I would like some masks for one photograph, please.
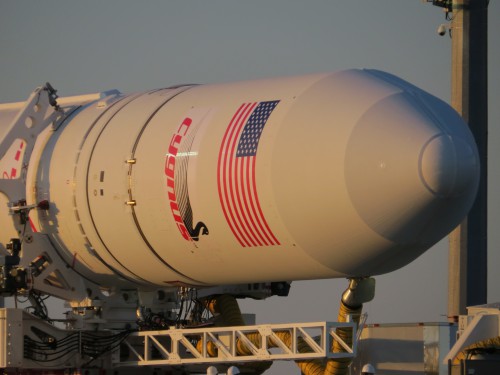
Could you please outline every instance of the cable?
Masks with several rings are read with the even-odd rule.
[[[26,335],[24,338],[24,357],[37,362],[46,363],[53,362],[71,354],[79,353],[83,357],[91,357],[87,365],[104,354],[110,352],[123,343],[133,330],[127,330],[111,335],[98,335],[87,332],[75,332],[70,334],[61,340],[50,343],[42,341],[35,340]]]
[[[48,315],[48,311],[47,307],[44,301],[48,298],[43,298],[40,292],[34,290],[29,291],[28,299],[32,304],[32,306],[26,308],[25,310],[38,317],[52,324],[52,322]]]
[[[103,350],[95,357],[90,360],[83,365],[82,367],[86,367],[90,365],[93,361],[97,359],[104,354],[108,352],[112,351],[116,348],[120,346],[127,338],[131,331],[129,331],[114,345],[110,346]]]

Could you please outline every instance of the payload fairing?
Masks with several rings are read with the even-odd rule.
[[[1,223],[4,227],[23,212],[23,206],[30,208],[24,225],[17,223],[11,233],[21,232],[26,256],[21,259],[20,266],[44,268],[57,256],[82,278],[102,286],[129,285],[144,288],[184,285],[199,286],[290,280],[370,276],[393,271],[414,260],[459,224],[473,203],[478,185],[479,167],[477,149],[468,127],[451,106],[397,77],[375,70],[348,70],[343,72],[213,85],[186,85],[129,95],[109,91],[97,97],[73,97],[51,103],[61,114],[60,119],[30,140],[9,124],[18,119],[24,104],[0,106],[0,140],[3,139],[0,183]],[[12,191],[8,180],[21,180],[24,191]],[[38,126],[28,112],[24,124],[29,130]],[[37,104],[27,111],[37,112]],[[5,246],[9,238],[0,238]]]

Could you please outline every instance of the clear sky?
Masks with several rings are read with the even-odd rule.
[[[48,0],[14,1],[0,0],[0,102],[25,100],[35,87],[48,81],[64,96],[100,91],[116,88],[124,92],[137,91],[183,83],[207,83],[357,68],[376,68],[396,74],[448,102],[450,97],[451,39],[436,34],[439,24],[447,22],[441,9],[417,0],[384,0],[372,1],[350,0],[258,0],[248,1],[226,0],[156,0],[60,1]],[[444,321],[447,311],[447,243],[446,239],[408,266],[389,275],[377,277],[376,299],[365,306],[371,322]],[[489,302],[500,301],[500,249],[500,198],[500,149],[500,50],[497,38],[500,34],[500,3],[494,0],[489,5],[489,125],[490,129],[489,274]],[[241,304],[244,311],[258,313],[257,322],[279,322],[335,320],[340,294],[347,284],[345,280],[293,282],[290,296],[259,302],[246,301]]]

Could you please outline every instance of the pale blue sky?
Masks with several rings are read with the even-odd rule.
[[[270,0],[266,1],[206,0],[151,1],[111,0],[106,1],[0,0],[0,102],[24,100],[36,86],[48,81],[64,96],[118,88],[125,93],[182,83],[207,83],[363,67],[380,69],[398,75],[448,102],[450,97],[450,63],[451,41],[448,36],[439,37],[436,28],[446,21],[441,9],[417,0],[384,0],[372,1],[350,0]],[[391,274],[377,277],[376,300],[366,305],[370,322],[404,322],[444,320],[447,310],[447,241],[445,240],[412,264]],[[489,107],[490,145],[489,302],[500,301],[500,249],[500,200],[498,196],[500,189],[500,150],[500,50],[497,38],[500,34],[500,4],[493,0],[489,9]],[[289,298],[275,298],[262,302],[242,302],[242,308],[248,312],[256,312],[258,322],[275,322],[335,320],[340,294],[347,284],[345,280],[294,282]]]

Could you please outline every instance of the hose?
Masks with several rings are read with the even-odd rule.
[[[208,309],[216,318],[216,326],[220,326],[224,327],[231,326],[244,326],[245,324],[237,301],[234,296],[225,294],[223,295],[218,295],[208,303]],[[268,370],[272,366],[272,361],[264,361],[247,364],[246,367],[253,369],[255,374],[261,374]],[[206,345],[207,354],[211,357],[216,357],[218,354],[218,350],[216,346],[212,341],[208,341]],[[251,352],[247,352],[248,348],[240,343],[238,339],[237,348],[237,354],[242,355],[251,354]],[[201,354],[202,348],[202,342],[201,340],[197,342],[196,348]]]
[[[352,358],[340,358],[336,359],[332,359],[328,360],[324,374],[328,375],[333,374],[339,375],[344,374],[348,374],[348,369],[352,361]],[[342,299],[340,306],[338,316],[338,322],[347,322],[349,314],[352,318],[352,320],[358,326],[362,310],[362,305],[351,307],[345,304]],[[353,340],[352,334],[352,330],[347,328],[337,328],[337,335],[351,348]],[[335,340],[333,344],[332,352],[345,352],[344,348]]]
[[[237,301],[234,296],[226,294],[222,295],[218,295],[215,299],[213,299],[209,302],[208,307],[211,313],[215,316],[220,316],[220,319],[216,319],[216,325],[223,326],[244,326],[245,324]]]
[[[373,278],[361,278],[359,279],[351,279],[349,286],[343,294],[337,318],[338,322],[347,322],[350,315],[353,322],[359,324],[362,308],[362,304],[373,299],[375,283]],[[211,313],[220,317],[218,324],[225,326],[242,326],[244,322],[236,299],[230,295],[219,295],[208,304]],[[352,358],[336,358],[327,360],[326,365],[320,360],[300,360],[295,362],[304,375],[347,375]],[[348,346],[352,346],[353,332],[351,328],[338,328],[336,333]],[[292,345],[292,335],[288,330],[274,332],[276,336],[290,349]],[[251,351],[243,341],[237,339],[236,349],[237,355],[251,355]],[[262,336],[258,333],[250,333],[245,336],[257,348],[261,348]],[[312,350],[303,339],[299,338],[297,342],[297,350],[301,353],[306,353]],[[217,347],[211,342],[207,342],[207,353],[213,357],[217,356]],[[332,344],[331,351],[337,353],[346,351],[335,339]],[[278,347],[278,343],[272,337],[268,337],[267,348]],[[197,348],[201,353],[201,341],[197,344]],[[265,362],[266,369],[269,368],[272,362]]]

